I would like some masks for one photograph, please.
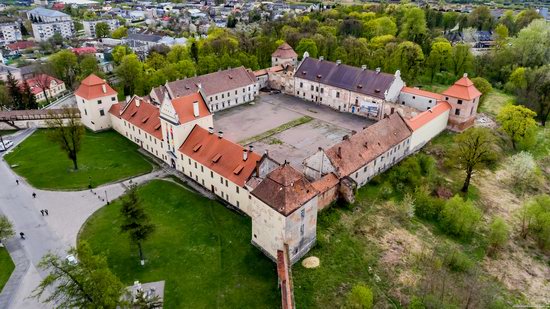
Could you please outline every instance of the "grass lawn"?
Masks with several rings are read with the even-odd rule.
[[[514,96],[507,94],[502,91],[497,89],[493,89],[493,91],[489,93],[487,97],[481,107],[480,107],[478,112],[482,112],[494,117],[496,117],[502,107],[504,107],[510,100],[514,99]]]
[[[278,291],[275,264],[250,244],[251,223],[250,219],[236,214],[216,202],[212,201],[171,182],[160,180],[155,180],[139,188],[138,192],[153,222],[156,226],[156,230],[151,239],[144,243],[143,249],[146,260],[145,267],[140,266],[137,247],[131,245],[126,235],[119,233],[119,214],[121,205],[119,201],[101,209],[90,218],[81,231],[79,240],[87,240],[95,252],[105,252],[110,266],[125,284],[131,285],[135,280],[146,282],[166,280],[165,301],[165,308],[280,308],[280,295]]]
[[[4,248],[0,248],[0,293],[8,280],[15,267],[15,266],[8,253],[6,249]]]
[[[46,135],[46,130],[39,130],[29,137],[9,154],[5,155],[6,161],[11,165],[17,165],[13,169],[16,173],[26,178],[28,182],[36,188],[45,189],[67,189],[71,190],[87,188],[90,176],[94,187],[103,184],[149,172],[153,169],[152,164],[143,156],[137,152],[138,146],[114,131],[95,133],[87,131],[82,141],[81,149],[78,155],[79,170],[74,172],[72,162],[57,144],[50,141]]]
[[[18,131],[16,130],[0,130],[0,136],[4,136],[13,134],[14,133]]]

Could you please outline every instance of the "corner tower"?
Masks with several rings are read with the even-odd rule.
[[[477,109],[479,105],[479,100],[482,94],[474,85],[465,72],[463,77],[457,81],[450,87],[442,93],[444,100],[448,102],[452,107],[449,116],[448,128],[453,131],[461,132],[473,125],[477,114]]]
[[[110,129],[112,126],[110,117],[108,113],[109,110],[113,104],[117,103],[117,93],[106,81],[95,75],[91,74],[81,82],[81,84],[75,93],[76,100],[81,116],[81,122],[88,128],[93,131],[98,131]]]

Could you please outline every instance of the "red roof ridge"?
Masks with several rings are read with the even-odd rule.
[[[452,106],[448,102],[444,101],[438,101],[436,105],[430,109],[426,111],[420,113],[413,117],[409,119],[405,119],[408,126],[414,131],[415,131],[422,127],[446,111],[451,110]]]

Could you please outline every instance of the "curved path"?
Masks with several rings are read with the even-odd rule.
[[[64,256],[69,247],[75,246],[80,228],[91,214],[105,205],[105,194],[109,200],[114,199],[122,195],[130,181],[134,183],[140,183],[163,176],[165,172],[160,170],[122,182],[106,185],[93,190],[67,192],[59,191],[47,191],[35,189],[14,173],[3,159],[3,154],[0,164],[0,212],[8,217],[13,223],[17,236],[7,242],[7,247],[16,265],[16,269],[0,295],[0,308],[47,308],[36,300],[28,297],[46,274],[38,270],[37,266],[42,256],[49,252]],[[19,143],[31,134],[34,130],[24,130],[11,137],[15,144]],[[41,216],[40,209],[48,209],[50,216]],[[19,239],[19,232],[25,232],[26,240]],[[37,194],[36,198],[31,197],[33,192]],[[15,183],[19,178],[19,186]]]

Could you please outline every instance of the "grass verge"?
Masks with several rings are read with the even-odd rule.
[[[264,139],[289,129],[309,122],[313,120],[313,118],[308,116],[304,116],[297,119],[288,122],[277,127],[262,133],[251,137],[246,139],[239,142],[239,144],[243,145],[247,145]]]
[[[15,267],[15,266],[9,254],[5,248],[0,248],[0,293],[7,282],[9,278]]]

